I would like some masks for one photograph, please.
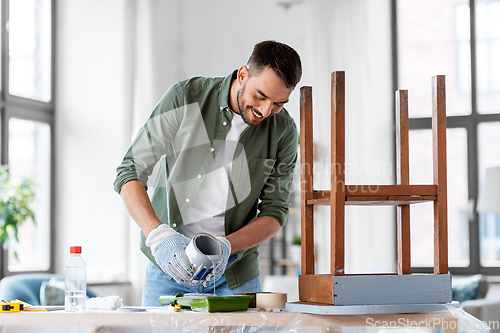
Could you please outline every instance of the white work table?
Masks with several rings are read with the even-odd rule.
[[[487,332],[479,330],[481,322],[459,309],[451,307],[449,309],[432,313],[355,315],[321,315],[287,312],[269,312],[252,309],[244,312],[216,313],[201,313],[185,310],[176,313],[166,308],[151,308],[146,312],[99,311],[94,310],[82,313],[67,313],[63,311],[7,313],[0,313],[0,328],[1,333],[20,332],[52,333],[93,332],[207,332],[319,332],[339,332],[348,327],[358,332],[375,332],[384,330],[390,327],[408,328],[408,332],[419,332],[418,326],[424,331],[434,327],[442,327],[444,332],[457,332],[459,328],[466,328],[468,332]]]

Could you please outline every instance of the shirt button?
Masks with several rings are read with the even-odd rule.
[[[223,107],[221,105],[220,110],[223,110]]]
[[[201,174],[198,174],[197,177],[199,179],[202,177]]]
[[[227,124],[227,122],[223,122],[223,125],[226,126]]]
[[[176,223],[172,223],[174,224],[172,225],[174,228],[178,226],[177,225]]]
[[[190,201],[189,198],[186,198],[186,202],[189,202]]]
[[[212,148],[210,150],[211,152],[215,152],[213,151],[216,149]]]

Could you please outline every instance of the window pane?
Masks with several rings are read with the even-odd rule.
[[[471,113],[470,22],[468,2],[463,0],[436,1],[432,0],[397,0],[398,13],[398,71],[399,89],[409,89],[410,117],[431,117],[431,78],[436,75],[445,75],[447,90],[447,107],[448,115],[466,115]]]
[[[479,184],[483,178],[485,174],[485,170],[490,167],[500,166],[500,149],[498,145],[500,142],[500,122],[489,122],[485,123],[480,123],[478,127],[478,138],[479,168]]]
[[[449,266],[469,266],[469,234],[467,213],[468,201],[467,166],[467,131],[462,128],[447,129],[447,183],[448,205],[448,236]],[[412,257],[412,266],[419,267],[433,266],[434,256],[433,227],[434,219],[432,202],[410,206]],[[432,155],[432,130],[410,130],[410,184],[433,184]]]
[[[484,266],[500,266],[500,214],[490,213],[479,213],[480,240],[480,252],[481,264]],[[494,122],[490,123],[483,123],[478,126],[479,164],[479,191],[485,176],[485,170],[490,167],[500,166],[500,149],[498,149],[498,142],[500,142],[500,122]]]
[[[9,94],[22,97],[47,102],[51,100],[51,5],[50,0],[17,0],[15,1],[10,1],[9,20]]]
[[[477,39],[477,60],[476,64],[477,70],[478,100],[478,112],[483,114],[500,113],[500,22],[497,17],[500,17],[500,1],[494,0],[492,1],[478,1],[476,5]]]
[[[36,220],[36,225],[29,220],[19,229],[19,242],[9,246],[9,256],[8,267],[9,271],[42,270],[49,270],[50,262],[50,161],[51,152],[50,125],[43,123],[12,118],[9,122],[9,162],[12,181],[20,183],[24,177],[31,177],[34,182],[35,199],[31,206]],[[13,254],[15,250],[18,255],[18,261]]]

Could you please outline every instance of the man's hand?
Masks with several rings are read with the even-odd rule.
[[[222,249],[222,253],[221,258],[215,265],[211,273],[207,275],[207,276],[203,282],[203,287],[207,287],[211,286],[222,277],[226,268],[228,262],[229,256],[231,253],[231,245],[227,238],[223,237],[216,237],[220,244]]]
[[[146,244],[150,249],[156,261],[163,271],[172,277],[176,282],[192,286],[198,286],[203,283],[191,281],[193,276],[193,267],[185,253],[185,249],[189,243],[190,239],[174,230],[166,225],[162,224],[150,232],[146,240]]]

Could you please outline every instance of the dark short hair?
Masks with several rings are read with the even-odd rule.
[[[271,40],[261,42],[255,45],[252,53],[247,63],[249,70],[249,75],[255,74],[256,75],[260,74],[264,68],[269,67],[283,80],[287,88],[295,88],[301,78],[302,73],[302,69],[300,57],[296,51],[286,44]]]

